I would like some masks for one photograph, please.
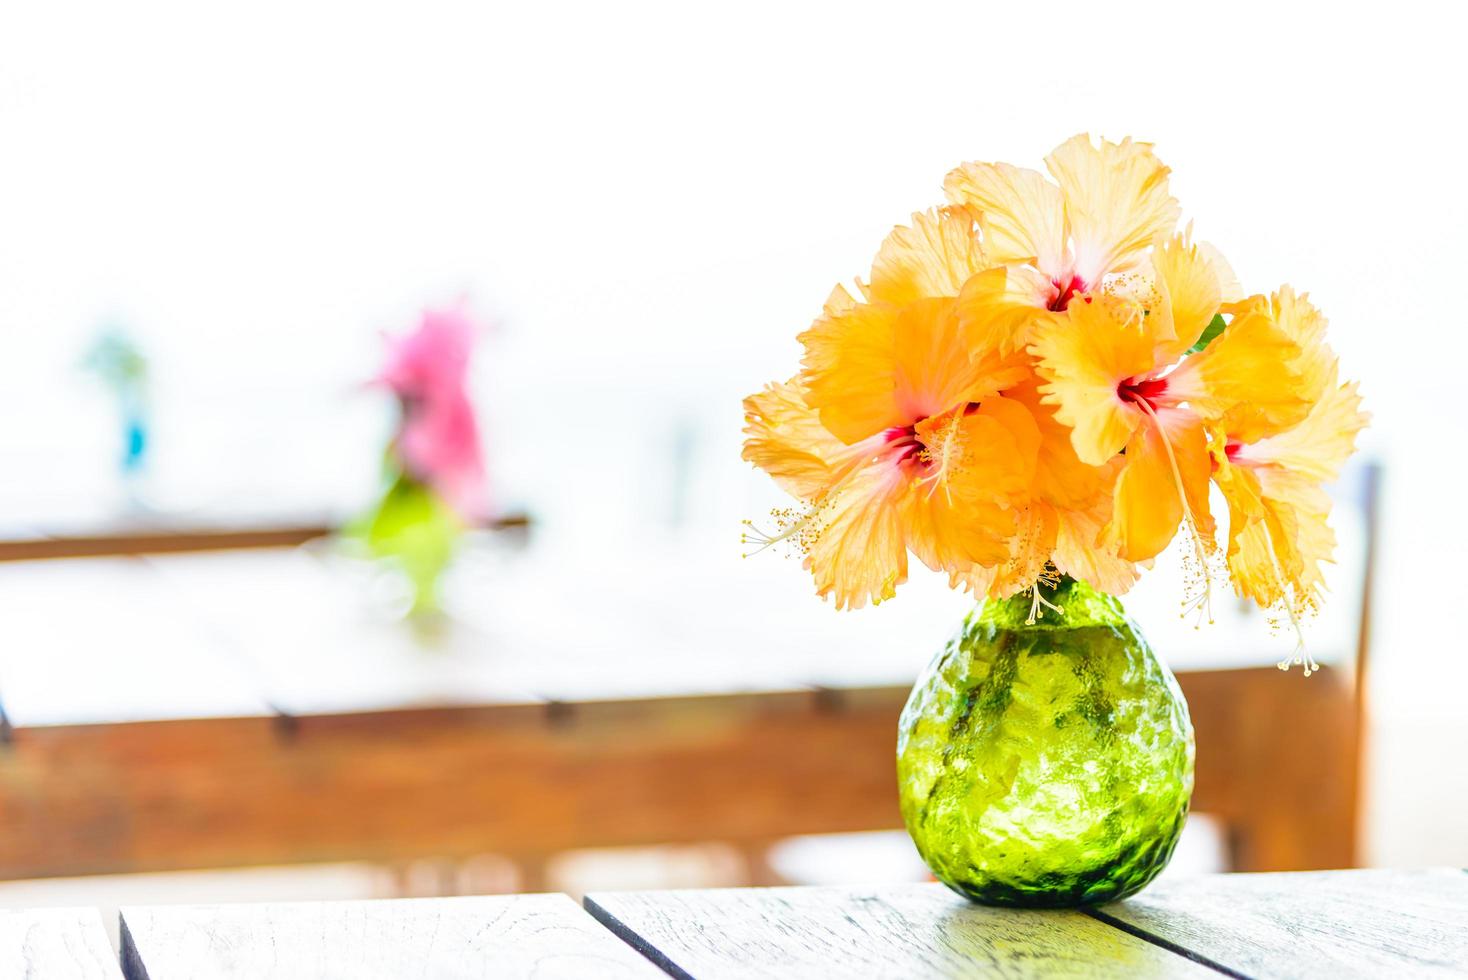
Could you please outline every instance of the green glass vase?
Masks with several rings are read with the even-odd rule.
[[[905,822],[919,852],[938,879],[957,891],[983,904],[1035,907],[1075,907],[1114,900],[1141,890],[1169,861],[1186,818],[1193,782],[1194,744],[1187,706],[1171,672],[1158,660],[1117,599],[1067,577],[1041,594],[1057,609],[1038,607],[1029,594],[988,603],[975,610],[915,685],[901,717],[897,753],[900,805]]]

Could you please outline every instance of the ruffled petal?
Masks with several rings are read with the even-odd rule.
[[[1287,580],[1296,616],[1313,612],[1325,588],[1322,563],[1331,560],[1337,540],[1328,522],[1332,501],[1323,488],[1302,474],[1274,467],[1259,470],[1261,488],[1265,500],[1282,531],[1275,544],[1281,568]]]
[[[891,598],[907,576],[907,555],[899,516],[903,495],[909,491],[910,479],[903,465],[889,452],[853,470],[827,494],[815,515],[805,565],[812,573],[818,593],[822,598],[834,597],[837,609],[854,609]]]
[[[799,338],[805,349],[800,379],[808,405],[816,410],[823,425],[841,441],[852,444],[892,426],[905,425],[911,420],[899,409],[895,397],[896,338],[900,308],[887,304],[854,304],[822,316]]]
[[[902,305],[925,298],[958,296],[966,281],[986,265],[974,212],[965,207],[954,206],[913,214],[912,225],[895,227],[882,245],[872,266],[870,282],[866,288],[868,300]]]
[[[1215,272],[1220,286],[1221,302],[1225,304],[1234,304],[1244,299],[1246,294],[1233,268],[1221,251],[1209,242],[1198,242],[1196,247]]]
[[[963,572],[975,566],[993,566],[1008,557],[1008,541],[1014,530],[1014,517],[1011,511],[988,499],[952,496],[931,485],[920,485],[904,498],[901,518],[906,543],[918,559],[934,571]]]
[[[1037,323],[1057,321],[1061,316],[1046,308],[1055,291],[1049,279],[1041,273],[1029,267],[1011,265],[992,268],[979,273],[965,283],[959,297],[958,312],[968,343],[977,351],[996,350],[1003,355],[1025,348],[1032,330]]]
[[[1152,256],[1160,302],[1157,314],[1163,318],[1170,336],[1163,339],[1158,352],[1158,363],[1171,363],[1181,357],[1194,345],[1219,309],[1223,295],[1219,271],[1204,251],[1188,242],[1183,236],[1176,236],[1155,249]]]
[[[1269,311],[1273,323],[1300,348],[1301,354],[1294,366],[1300,374],[1299,391],[1304,398],[1313,401],[1321,396],[1329,385],[1335,383],[1337,358],[1325,341],[1327,320],[1320,310],[1310,303],[1306,295],[1296,293],[1287,284],[1271,297]]]
[[[1226,559],[1235,592],[1265,608],[1284,608],[1294,620],[1313,611],[1325,586],[1320,564],[1330,559],[1336,540],[1328,524],[1330,499],[1318,485],[1295,473],[1271,467],[1235,466],[1224,462],[1215,477],[1230,510],[1230,537]]]
[[[1048,572],[1055,545],[1058,525],[1055,508],[1040,501],[1035,501],[1016,512],[1016,531],[1009,543],[1009,553],[1005,560],[993,567],[975,566],[963,571],[950,573],[949,586],[973,592],[977,596],[996,600],[1006,598],[1032,587]]]
[[[816,412],[809,407],[797,379],[785,383],[768,385],[763,391],[744,399],[746,441],[741,456],[770,475],[788,494],[808,501],[817,499],[851,467],[851,450],[822,425]]]
[[[974,410],[960,409],[924,420],[915,427],[915,436],[924,448],[920,455],[923,482],[929,491],[959,500],[986,499],[1004,503],[1028,489],[1034,478],[1041,435],[1033,417],[1023,405],[998,395],[987,398]]]
[[[1067,320],[1037,328],[1031,350],[1038,358],[1038,371],[1048,382],[1041,388],[1048,402],[1056,406],[1056,418],[1073,429],[1071,440],[1081,461],[1098,466],[1119,452],[1146,416],[1136,405],[1123,401],[1117,387],[1124,381],[1149,374],[1155,369],[1156,326],[1136,305],[1108,296],[1100,295],[1070,304]]]
[[[1030,412],[1023,405],[1001,396],[991,396],[970,412],[964,409],[919,423],[915,434],[925,447],[920,457],[919,481],[907,501],[904,518],[909,547],[928,567],[961,575],[975,565],[989,567],[1011,558],[1010,543],[1016,529],[1011,500],[1025,493],[1034,480],[1040,433]]]
[[[1354,451],[1357,436],[1369,421],[1369,416],[1360,410],[1361,398],[1355,381],[1337,387],[1333,370],[1326,393],[1300,424],[1280,434],[1241,447],[1237,452],[1239,462],[1277,465],[1311,479],[1324,482],[1336,479],[1341,468]]]
[[[1060,277],[1065,271],[1065,228],[1064,205],[1059,189],[1039,172],[1006,164],[969,162],[961,165],[947,175],[944,186],[947,197],[953,204],[966,205],[979,212],[988,261],[993,264],[1032,263],[1049,278]]]
[[[1142,251],[1160,237],[1172,233],[1180,210],[1168,187],[1168,169],[1154,156],[1151,145],[1126,139],[1119,143],[1103,141],[1096,147],[1088,134],[1080,134],[1060,146],[1046,158],[1046,165],[1061,187],[1067,222],[1074,245],[1074,271],[1089,287],[1098,284],[1104,274],[1124,271],[1136,264]]]
[[[1014,383],[1028,372],[1024,355],[1004,357],[993,351],[978,353],[970,351],[960,321],[955,300],[924,300],[904,307],[898,319],[896,333],[895,401],[908,424],[946,412],[958,405],[980,401]]]
[[[858,304],[833,316],[824,316],[800,337],[806,349],[800,381],[806,388],[806,402],[817,412],[823,425],[842,441],[852,444],[892,427],[904,427],[966,403],[979,401],[1024,377],[1028,369],[1023,353],[1002,358],[997,352],[975,357],[965,341],[954,299],[922,299],[900,307],[884,303]]]
[[[1135,564],[1120,557],[1114,549],[1102,542],[1103,531],[1110,520],[1111,500],[1103,495],[1095,507],[1088,510],[1056,508],[1057,532],[1052,561],[1059,572],[1088,583],[1098,590],[1111,595],[1121,595],[1127,592],[1141,576]]]
[[[1209,420],[1227,417],[1230,436],[1248,442],[1284,430],[1299,423],[1308,412],[1312,399],[1303,387],[1300,371],[1301,348],[1274,322],[1268,313],[1256,308],[1237,316],[1204,351],[1187,357],[1179,367],[1167,375],[1166,401],[1171,405],[1186,401],[1193,410]]]

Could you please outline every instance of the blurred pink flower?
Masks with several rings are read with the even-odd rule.
[[[391,388],[400,400],[403,415],[395,446],[401,464],[408,475],[429,485],[468,522],[484,517],[488,509],[486,478],[475,413],[467,391],[467,373],[475,339],[475,324],[461,309],[426,311],[416,332],[389,339],[390,348],[386,365],[376,381]]]

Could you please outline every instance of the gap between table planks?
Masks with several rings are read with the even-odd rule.
[[[1021,910],[981,907],[934,883],[866,888],[824,887],[609,893],[587,895],[584,906],[596,918],[675,978],[717,978],[731,980],[774,977],[828,977],[834,980],[904,980],[915,977],[1116,978],[1218,978],[1214,969],[1079,912],[1066,910]]]
[[[1468,875],[1456,868],[1418,871],[1366,870],[1207,876],[1158,882],[1130,899],[1092,910],[1091,915],[1151,940],[1186,949],[1244,975],[1329,980],[1387,977],[1462,977],[1468,974]]]
[[[734,980],[756,977],[1210,977],[1447,977],[1468,974],[1468,876],[1456,870],[1205,876],[1156,884],[1138,897],[1086,912],[978,907],[936,884],[611,893],[586,896],[586,913],[560,895],[172,907],[130,907],[122,909],[122,975],[118,971],[95,911],[81,908],[0,913],[0,976],[43,976],[60,980],[128,980],[345,978],[375,980],[405,976],[655,977],[660,974]]]

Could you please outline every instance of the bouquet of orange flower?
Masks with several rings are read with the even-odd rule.
[[[888,236],[854,292],[838,284],[807,331],[800,373],[747,398],[744,458],[763,469],[802,504],[776,513],[774,529],[751,526],[745,538],[761,547],[788,541],[803,553],[819,594],[848,609],[888,599],[908,575],[908,553],[958,586],[993,599],[1029,592],[1034,619],[1048,605],[1039,587],[1068,575],[1112,596],[1124,593],[1181,529],[1189,539],[1194,592],[1187,603],[1207,615],[1214,575],[1225,569],[1237,592],[1295,622],[1315,607],[1323,587],[1321,568],[1334,547],[1323,484],[1336,476],[1365,421],[1355,383],[1341,383],[1321,312],[1287,286],[1269,295],[1246,295],[1220,252],[1178,230],[1179,208],[1168,187],[1168,171],[1147,143],[1101,141],[1080,134],[1061,145],[1045,161],[1051,176],[1003,163],[964,163],[946,176],[946,205],[918,213]],[[1228,507],[1226,547],[1219,548],[1209,483],[1217,484]]]

